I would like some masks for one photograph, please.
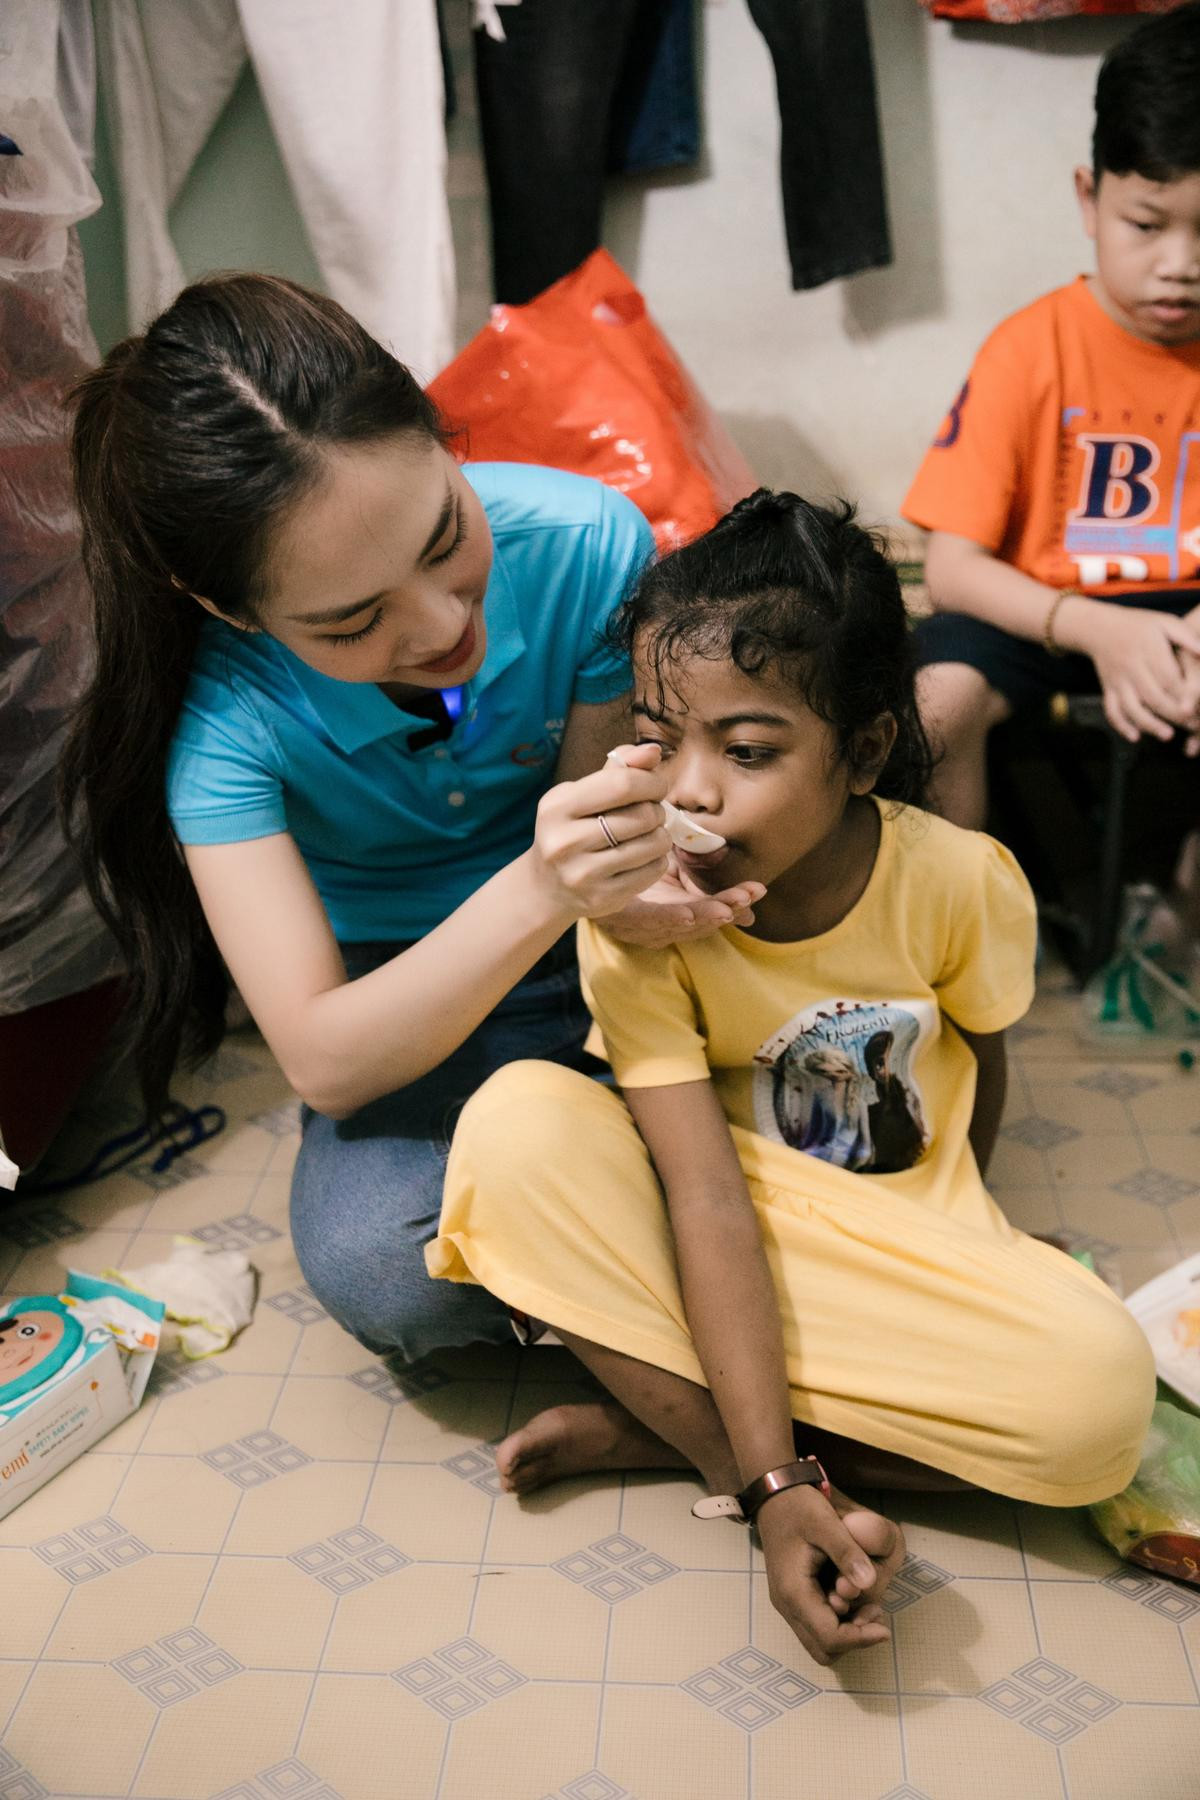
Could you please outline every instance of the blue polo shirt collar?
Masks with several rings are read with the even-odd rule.
[[[281,649],[290,673],[305,699],[343,753],[353,754],[367,745],[398,734],[410,734],[429,722],[397,706],[376,684],[341,681],[313,669],[289,651]],[[525,650],[516,600],[507,571],[498,557],[493,564],[484,600],[484,616],[489,640],[483,665],[464,690],[464,714],[469,717],[478,698]]]

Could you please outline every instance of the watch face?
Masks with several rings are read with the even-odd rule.
[[[49,1378],[67,1361],[82,1340],[82,1332],[78,1321],[52,1296],[39,1296],[15,1302],[12,1311],[0,1318],[0,1404],[30,1390]]]

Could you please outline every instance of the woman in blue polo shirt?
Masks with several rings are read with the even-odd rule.
[[[65,758],[65,788],[92,890],[127,955],[147,1104],[161,1109],[180,1049],[203,1054],[220,1041],[230,975],[307,1108],[291,1206],[296,1252],[317,1298],[364,1343],[414,1359],[439,1346],[508,1337],[507,1315],[485,1289],[427,1281],[421,1249],[437,1224],[447,1144],[461,1105],[490,1072],[519,1056],[549,1057],[582,1068],[585,1027],[570,926],[592,915],[629,941],[663,943],[743,917],[756,892],[738,888],[712,902],[648,890],[666,870],[662,780],[645,749],[626,768],[603,759],[626,736],[627,668],[602,639],[605,622],[654,546],[647,524],[629,501],[592,481],[530,466],[456,464],[435,409],[407,371],[333,302],[278,278],[239,274],[195,283],[144,334],[118,345],[79,389],[73,453],[86,563],[95,598],[97,669]]]

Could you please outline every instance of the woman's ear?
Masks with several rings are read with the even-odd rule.
[[[192,593],[173,573],[170,578],[172,586],[188,598],[194,601],[212,616],[241,631],[253,634],[258,628],[242,620],[231,617],[220,610],[209,598]]]
[[[894,714],[885,712],[855,734],[852,748],[850,788],[853,793],[863,795],[871,792],[890,755],[896,740],[898,728]]]

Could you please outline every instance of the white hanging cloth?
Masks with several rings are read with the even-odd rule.
[[[498,10],[500,6],[520,4],[520,0],[472,0],[472,29],[484,29],[489,37],[495,41],[502,42],[506,41],[506,33]]]
[[[446,182],[443,77],[435,0],[356,0],[352,9],[328,0],[139,0],[97,0],[96,17],[100,64],[125,214],[127,283],[132,324],[139,329],[168,304],[187,280],[170,235],[168,214],[249,56],[316,262],[329,292],[424,380],[448,362],[453,349],[454,265]],[[252,171],[238,172],[238,189],[253,181]]]

